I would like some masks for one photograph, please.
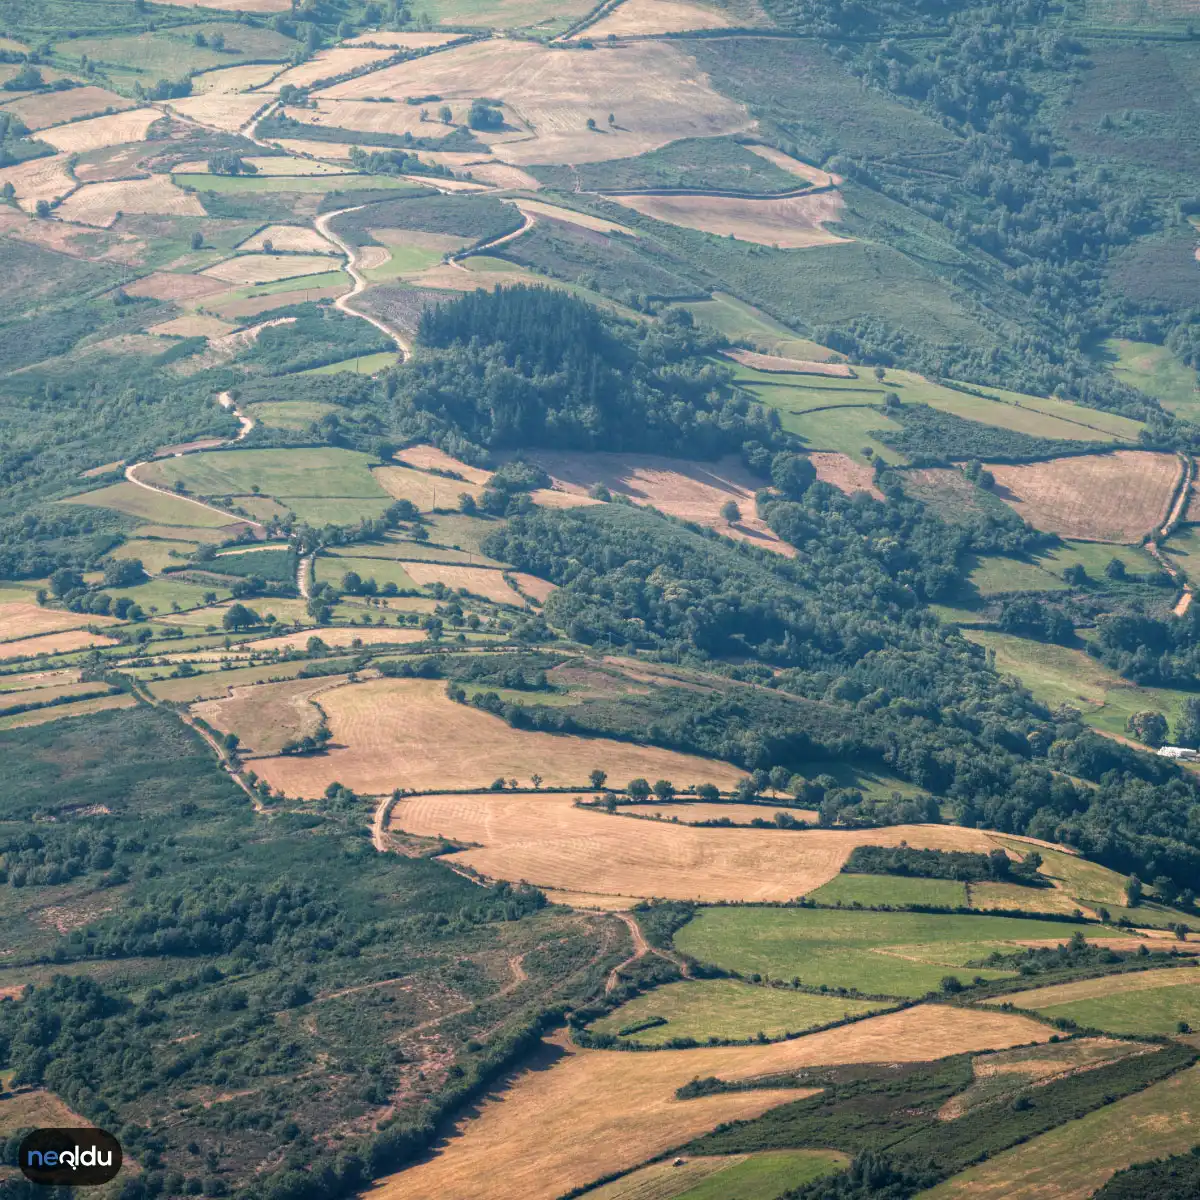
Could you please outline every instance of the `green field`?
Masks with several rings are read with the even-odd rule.
[[[1136,1162],[1185,1151],[1200,1139],[1200,1067],[1194,1066],[1171,1077],[994,1156],[931,1190],[919,1193],[920,1200],[1027,1200],[1037,1197],[1065,1196],[1084,1197],[1092,1195],[1114,1171]]]
[[[720,1157],[691,1157],[679,1165],[669,1159],[646,1166],[611,1183],[586,1191],[580,1200],[775,1200],[790,1191],[845,1166],[848,1160],[844,1154],[826,1150],[775,1150],[746,1155],[732,1155]]]
[[[752,1038],[761,1033],[773,1039],[879,1009],[879,1003],[806,993],[783,988],[757,986],[727,979],[672,982],[635,998],[591,1026],[592,1032],[620,1035],[620,1031],[657,1017],[665,1018],[667,1023],[628,1034],[626,1039],[642,1044],[660,1046],[674,1038],[689,1038],[699,1042],[714,1038],[738,1040]]]
[[[221,194],[272,193],[323,193],[381,188],[400,190],[412,190],[413,184],[392,177],[343,174],[324,176],[311,176],[221,175],[177,173],[171,177],[179,186],[201,192]]]
[[[201,453],[158,461],[142,469],[147,482],[166,487],[182,482],[192,494],[214,497],[251,494],[256,491],[275,497],[329,497],[383,499],[386,495],[368,469],[376,462],[369,455],[339,448],[297,448],[286,449],[240,450]]]
[[[736,340],[747,342],[762,352],[806,360],[825,360],[831,352],[826,348],[797,334],[784,325],[752,306],[720,292],[714,292],[710,301],[679,302],[673,306],[690,312],[698,323]]]
[[[104,488],[70,497],[65,503],[107,508],[160,525],[185,527],[220,528],[230,523],[222,514],[189,502],[185,499],[158,493],[125,481]],[[150,476],[150,468],[143,468]]]
[[[1016,675],[1036,699],[1052,708],[1065,703],[1080,710],[1086,723],[1099,730],[1124,735],[1127,721],[1133,713],[1146,710],[1162,712],[1174,727],[1188,693],[1172,689],[1141,687],[1128,681],[1081,650],[1036,641],[991,630],[965,629],[963,636],[995,653],[995,668],[1002,673]]]
[[[215,583],[200,585],[175,580],[168,575],[151,579],[145,583],[129,588],[104,588],[114,598],[127,597],[140,606],[147,613],[159,612],[163,613],[198,608],[206,605],[205,594],[216,593],[219,602],[230,598],[230,590]]]
[[[1191,419],[1200,409],[1200,391],[1197,386],[1197,373],[1178,359],[1164,346],[1124,339],[1109,339],[1103,345],[1104,355],[1114,375],[1125,383],[1156,398],[1170,411]]]
[[[389,247],[390,255],[388,261],[378,267],[372,268],[363,272],[366,277],[373,282],[383,282],[392,280],[400,276],[432,267],[442,261],[443,255],[441,251],[411,244],[397,244]],[[503,269],[512,271],[512,264],[503,263]]]
[[[1129,574],[1158,576],[1162,569],[1147,552],[1138,547],[1067,541],[1061,546],[1033,555],[1027,559],[1017,559],[1000,556],[983,557],[969,575],[969,581],[982,596],[1025,591],[1062,591],[1068,588],[1062,573],[1070,566],[1081,565],[1091,578],[1101,582],[1105,581],[1104,570],[1113,557],[1123,562]]]
[[[1200,578],[1200,525],[1190,523],[1179,526],[1161,547],[1190,579]],[[1191,515],[1197,515],[1194,508]]]
[[[245,410],[246,414],[266,427],[302,431],[328,413],[343,411],[337,404],[314,401],[279,401],[251,404]]]
[[[346,525],[355,523],[365,518],[380,518],[392,502],[389,498],[379,499],[361,498],[286,497],[280,502],[300,520],[316,526],[322,526],[329,523]]]
[[[373,375],[396,364],[400,355],[394,351],[385,351],[366,355],[298,372],[299,375],[331,375],[341,373]],[[332,411],[336,406],[320,406]]]
[[[141,561],[146,571],[155,575],[168,566],[179,566],[193,556],[199,544],[193,542],[151,539],[131,539],[112,551],[108,557],[119,559],[136,559]]]
[[[809,898],[821,904],[863,905],[867,907],[885,905],[900,907],[915,905],[927,905],[953,907],[967,906],[966,887],[961,881],[917,878],[892,875],[875,875],[842,873],[810,894]]]
[[[377,558],[343,557],[331,558],[320,556],[314,562],[316,581],[329,583],[339,589],[343,576],[348,572],[356,572],[364,579],[373,578],[379,586],[392,582],[402,590],[418,590],[418,586],[407,573],[401,564],[392,560]]]
[[[809,450],[842,452],[860,462],[866,462],[869,457],[861,452],[869,447],[873,455],[887,462],[903,464],[908,460],[870,435],[879,431],[900,432],[901,426],[874,407],[856,408],[841,407],[802,415],[781,412],[783,429],[801,438]]]
[[[674,936],[677,949],[697,959],[745,974],[756,972],[775,978],[799,978],[803,984],[853,988],[867,994],[915,997],[938,989],[942,978],[953,973],[965,982],[977,975],[990,979],[1007,977],[1010,972],[968,967],[967,963],[985,958],[993,951],[1016,952],[1019,940],[1069,939],[1078,927],[1070,923],[1005,917],[741,907],[703,909]]]
[[[1104,980],[1103,987],[1094,987],[1096,995],[1074,999],[1069,998],[1072,985],[1045,989],[1045,995],[1020,993],[1007,997],[1014,1005],[1041,1013],[1048,1019],[1067,1018],[1082,1026],[1119,1034],[1146,1034],[1173,1035],[1178,1032],[1178,1022],[1183,1021],[1195,1029],[1200,1029],[1200,970],[1184,967],[1164,972],[1179,981],[1178,971],[1185,972],[1188,982],[1174,982],[1158,987],[1140,986],[1145,978],[1134,975],[1122,979]],[[1123,987],[1125,982],[1136,986]]]
[[[349,280],[346,274],[339,270],[334,270],[312,275],[299,276],[257,285],[249,285],[232,289],[227,298],[244,299],[283,293],[294,293],[305,289],[312,290],[323,289],[338,286],[349,288]]]
[[[230,66],[249,61],[286,61],[298,47],[295,40],[270,29],[224,21],[218,21],[126,36],[102,38],[75,38],[56,44],[54,52],[69,60],[85,55],[98,65],[113,69],[113,82],[118,86],[130,87],[133,80],[121,78],[124,73],[143,77],[142,81],[154,82],[161,78],[177,79],[195,72]],[[211,45],[214,38],[224,39],[224,48],[216,51]],[[194,36],[201,33],[208,46],[197,45]]]

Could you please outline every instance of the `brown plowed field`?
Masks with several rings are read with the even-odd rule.
[[[318,796],[330,782],[338,781],[364,794],[383,794],[397,787],[413,789],[488,787],[496,777],[516,778],[527,785],[535,772],[551,786],[573,786],[584,782],[592,768],[605,769],[616,787],[638,776],[671,778],[679,782],[712,780],[722,786],[731,786],[742,774],[729,764],[654,748],[607,740],[511,729],[501,718],[448,699],[443,681],[382,679],[329,691],[322,699],[334,736],[334,747],[325,756],[304,760],[282,758],[261,762],[258,773],[290,796]],[[485,806],[490,797],[475,797]]]
[[[746,1119],[811,1093],[800,1090],[742,1090],[680,1102],[674,1090],[696,1076],[738,1080],[810,1066],[866,1062],[911,1062],[1047,1039],[1048,1027],[1011,1013],[988,1015],[945,1007],[923,1005],[842,1028],[765,1046],[708,1048],[644,1053],[583,1050],[556,1039],[507,1089],[493,1093],[456,1136],[442,1143],[431,1158],[382,1181],[374,1191],[379,1200],[429,1200],[430,1196],[467,1200],[550,1200],[607,1174],[634,1165],[723,1121]]]
[[[392,824],[405,832],[427,836],[443,835],[473,845],[452,857],[490,876],[567,890],[676,899],[776,901],[807,894],[837,875],[854,845],[897,845],[903,840],[916,847],[968,850],[985,853],[995,847],[983,832],[951,826],[905,826],[868,830],[782,830],[700,827],[656,821],[639,821],[575,806],[572,794],[423,795],[403,800],[393,809]],[[652,781],[661,773],[680,786],[712,780],[722,786],[737,773],[723,764],[693,759],[686,764],[661,763],[656,769],[636,771]],[[610,784],[621,787],[630,769],[615,769],[620,759],[606,752],[604,741],[590,740],[574,749],[574,773],[585,774],[595,766],[609,770]]]
[[[1165,519],[1182,466],[1173,454],[1145,451],[1121,450],[1105,455],[1076,456],[1023,465],[988,464],[996,482],[996,493],[1035,528],[1067,537],[1118,543],[1136,543]]]

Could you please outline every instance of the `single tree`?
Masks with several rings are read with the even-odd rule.
[[[674,798],[676,791],[675,787],[671,781],[663,779],[659,779],[653,786],[653,790],[656,796],[659,800],[664,802],[669,801]]]
[[[204,237],[202,232],[198,230],[192,234],[191,241],[191,248],[195,251],[202,249],[204,245]]]
[[[255,611],[240,603],[234,603],[225,613],[223,620],[223,627],[227,630],[238,630],[260,624],[260,617]]]
[[[696,789],[696,793],[700,800],[712,803],[720,801],[720,792],[716,785],[707,782],[699,785]]]
[[[651,789],[649,783],[643,778],[639,777],[630,781],[625,790],[628,796],[635,801],[642,802],[646,800],[651,793]]]
[[[586,121],[586,126],[589,130],[594,131],[597,129],[597,124],[594,118],[590,117]]]
[[[732,500],[727,500],[721,507],[720,514],[727,524],[732,525],[741,521],[741,512],[739,507],[736,502]]]
[[[1152,711],[1141,711],[1130,715],[1127,724],[1127,732],[1148,746],[1155,747],[1163,745],[1167,738],[1168,724],[1163,714]]]
[[[600,769],[593,769],[589,775],[589,786],[594,790],[598,790],[602,788],[607,780],[607,776],[606,772]]]
[[[1127,906],[1131,908],[1135,908],[1141,905],[1144,895],[1144,888],[1142,882],[1136,874],[1132,874],[1129,879],[1126,886],[1126,894]]]
[[[453,123],[453,112],[449,105],[443,104],[438,111],[438,116],[441,123],[445,125],[449,125]]]

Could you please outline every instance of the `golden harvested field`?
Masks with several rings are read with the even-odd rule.
[[[180,115],[202,124],[229,132],[236,132],[252,118],[259,110],[273,101],[273,96],[252,94],[225,94],[216,93],[173,100],[167,106]]]
[[[50,670],[36,671],[18,675],[6,675],[0,682],[0,693],[27,691],[33,689],[56,687],[80,681],[81,671],[77,668],[59,668]]]
[[[217,69],[192,76],[193,94],[215,95],[245,92],[266,83],[284,68],[284,64],[248,64]]]
[[[156,175],[144,179],[86,184],[65,200],[58,210],[58,215],[64,220],[105,227],[111,225],[119,214],[141,213],[163,215],[204,216],[205,212],[198,198],[179,189],[166,176]]]
[[[417,585],[425,586],[439,581],[451,589],[465,588],[470,593],[498,603],[524,606],[524,599],[509,586],[500,570],[488,568],[426,562],[403,562],[404,569]]]
[[[288,740],[316,733],[321,721],[321,712],[310,700],[319,693],[345,683],[346,676],[319,678],[234,687],[229,698],[204,701],[193,705],[192,712],[223,733],[235,732],[239,738],[241,749],[252,754],[277,755]]]
[[[29,160],[23,163],[0,170],[0,186],[6,183],[12,183],[18,200],[26,211],[33,212],[39,200],[53,202],[66,195],[76,186],[67,169],[69,154],[57,154],[52,156]]]
[[[335,48],[320,51],[313,58],[294,67],[280,75],[264,88],[264,92],[277,92],[286,84],[306,89],[321,80],[330,79],[384,59],[396,52],[394,48],[373,49],[361,46],[341,45]]]
[[[629,227],[606,219],[575,211],[561,206],[538,200],[521,199],[515,202],[516,206],[521,212],[535,217],[542,216],[565,221],[598,232],[607,234],[618,233],[634,237],[639,236],[636,230]]]
[[[86,1127],[87,1122],[72,1111],[53,1093],[40,1089],[23,1092],[7,1092],[0,1100],[0,1129],[15,1130],[25,1128],[57,1128]]]
[[[988,469],[996,477],[996,493],[1023,518],[1037,528],[1066,537],[1134,544],[1163,521],[1182,468],[1175,455],[1148,451],[1119,450],[1107,455],[1086,455],[1023,465],[988,464]]]
[[[473,466],[455,458],[436,447],[426,444],[421,444],[401,450],[394,457],[399,461],[419,469],[427,470],[432,469],[455,472],[469,482],[482,485],[489,481],[492,473],[486,469]]]
[[[319,637],[327,646],[337,648],[350,647],[357,641],[365,645],[388,644],[407,644],[426,640],[426,635],[423,630],[411,628],[352,626],[316,627],[285,635],[256,641],[248,647],[256,652],[305,648],[310,637]]]
[[[624,0],[614,10],[576,36],[599,40],[610,36],[649,35],[726,27],[733,23],[727,14],[718,8],[711,8],[681,0]]]
[[[499,775],[527,782],[537,772],[550,786],[570,786],[582,782],[593,767],[605,768],[613,785],[622,786],[634,777],[712,780],[728,788],[741,774],[726,763],[608,740],[514,730],[500,718],[448,699],[444,682],[427,680],[379,679],[328,692],[322,701],[339,748],[314,761],[279,759],[262,763],[260,774],[289,795],[318,796],[330,782],[338,780],[364,794],[383,794],[398,786],[413,789],[488,787]],[[531,804],[536,811],[545,798],[509,796],[513,814]],[[468,798],[478,814],[488,811],[492,801],[487,795]],[[571,808],[570,796],[551,806]],[[584,818],[612,820],[584,812]],[[633,822],[620,822],[622,830],[633,827]],[[428,820],[438,814],[434,804]]]
[[[312,227],[293,225],[270,225],[237,246],[240,251],[263,251],[265,241],[269,240],[276,251],[330,255],[339,253],[335,247]]]
[[[456,838],[473,846],[451,857],[495,878],[527,881],[564,890],[674,899],[776,901],[807,894],[836,876],[855,844],[897,845],[902,839],[919,848],[967,849],[985,853],[994,847],[983,832],[951,826],[899,826],[886,829],[781,831],[771,829],[707,828],[656,821],[639,821],[575,806],[573,795],[491,794],[420,796],[402,801],[393,811],[392,824],[408,833]],[[564,780],[597,767],[608,770],[611,784],[619,787],[636,773],[652,781],[663,775],[681,787],[709,780],[724,786],[737,772],[724,764],[696,759],[655,764],[626,762],[611,743],[589,739],[571,749],[572,763],[556,773]],[[510,739],[531,736],[504,728]],[[542,766],[531,763],[527,769],[546,773]],[[642,753],[664,755],[668,752],[646,749]]]
[[[84,629],[77,629],[24,638],[19,640],[0,643],[0,659],[8,660],[69,652],[93,646],[104,646],[117,644],[117,639],[103,635],[93,634]]]
[[[716,93],[693,59],[675,45],[648,41],[586,53],[513,40],[494,40],[466,45],[388,68],[330,89],[323,95],[343,99],[390,96],[401,102],[407,95],[438,94],[452,102],[487,96],[502,100],[512,123],[536,132],[522,136],[483,134],[499,158],[514,164],[598,161],[641,154],[681,138],[730,134],[750,127],[747,110]],[[587,130],[588,116],[604,127],[607,113],[614,112],[621,130]]]
[[[115,618],[76,613],[41,607],[35,603],[16,601],[0,604],[0,643],[41,634],[81,628],[91,624],[103,626],[117,623]]]
[[[798,821],[815,823],[819,815],[816,811],[778,806],[736,803],[679,802],[666,804],[654,803],[619,806],[618,812],[688,824],[728,819],[736,824],[750,824],[754,819],[766,820],[773,823],[777,814],[786,812]]]
[[[610,199],[660,221],[745,241],[783,248],[800,248],[844,243],[850,240],[830,233],[824,223],[837,221],[845,202],[839,192],[824,192],[779,199],[742,199],[724,196],[683,196],[613,195]]]
[[[341,143],[327,142],[308,139],[279,139],[278,144],[289,153],[300,156],[312,155],[322,160],[348,160],[351,147],[350,143]]]
[[[331,267],[328,257],[321,255],[290,254],[286,255],[262,254],[245,254],[233,257],[204,270],[201,274],[230,283],[241,285],[270,282],[323,272]]]
[[[611,1172],[632,1166],[723,1121],[749,1118],[775,1106],[813,1093],[799,1090],[744,1090],[684,1101],[675,1100],[674,1090],[696,1076],[738,1080],[810,1066],[865,1062],[908,1062],[1047,1039],[1049,1029],[1028,1019],[1010,1015],[1004,1021],[982,1022],[966,1010],[920,1005],[838,1029],[768,1046],[732,1047],[641,1053],[583,1050],[559,1040],[548,1044],[541,1062],[483,1102],[479,1114],[460,1127],[459,1135],[442,1144],[435,1156],[379,1183],[373,1193],[380,1200],[426,1200],[434,1196],[466,1200],[549,1200]]]
[[[542,185],[536,178],[517,167],[497,162],[489,161],[481,163],[472,163],[467,169],[472,179],[500,188],[522,189],[536,191],[540,189]]]
[[[39,725],[100,712],[133,708],[138,706],[139,702],[134,696],[123,693],[80,701],[0,718],[0,731]]]
[[[405,466],[387,466],[373,469],[372,474],[389,495],[396,499],[408,499],[424,512],[437,507],[453,507],[457,505],[459,494],[467,493],[477,500],[482,496],[482,487],[477,483],[430,474]],[[489,479],[491,473],[483,472]]]
[[[591,487],[602,483],[611,493],[625,495],[635,503],[656,508],[668,514],[714,528],[724,534],[792,557],[794,549],[782,541],[755,513],[754,495],[761,483],[732,455],[713,464],[695,463],[655,455],[570,452],[536,452],[535,459],[553,477],[555,490],[577,497],[586,497]],[[730,525],[719,513],[724,504],[731,500],[739,506],[741,519]]]
[[[190,275],[167,272],[154,272],[128,285],[125,289],[130,295],[149,297],[155,299],[184,301],[198,299],[226,289],[222,284],[199,275]]]
[[[531,597],[540,604],[544,604],[557,587],[554,583],[522,572],[514,572],[513,576],[521,592]]]
[[[401,134],[409,132],[422,137],[435,139],[448,136],[454,128],[434,120],[420,122],[420,107],[405,104],[403,95],[396,97],[397,103],[385,104],[373,103],[354,99],[344,100],[331,100],[323,93],[317,100],[317,109],[288,109],[288,115],[303,123],[308,124],[370,132]],[[381,78],[385,71],[352,82],[360,83]],[[363,95],[376,95],[376,91],[368,89]]]
[[[856,373],[852,367],[845,363],[802,360],[765,354],[740,348],[725,351],[726,356],[738,362],[757,370],[771,373],[823,375],[846,378],[856,378]]]
[[[817,478],[836,487],[847,494],[852,494],[857,491],[865,491],[881,500],[885,497],[875,484],[873,469],[843,454],[836,452],[814,452],[809,455],[817,474]]]
[[[29,129],[37,131],[89,116],[103,114],[109,109],[117,111],[138,107],[136,102],[96,86],[85,86],[61,92],[35,93],[4,106],[4,111],[18,115]]]
[[[1177,986],[1200,987],[1200,970],[1185,967],[1153,970],[1117,976],[1109,976],[1038,988],[1009,995],[1003,998],[1023,1008],[1030,1009],[1049,1008],[1078,1001],[1107,998],[1118,993],[1124,994]],[[985,1004],[1000,1004],[1002,1000],[984,1001]]]
[[[362,34],[346,39],[342,44],[349,47],[373,44],[391,47],[395,49],[405,48],[418,49],[444,45],[462,36],[457,33],[376,31]]]
[[[145,107],[43,130],[38,140],[46,141],[60,151],[79,153],[91,150],[142,141],[151,124],[164,115],[157,108]]]
[[[197,315],[188,315],[175,318],[151,327],[148,332],[160,336],[187,337],[203,336],[209,338],[221,337],[235,331],[237,327],[211,316]]]

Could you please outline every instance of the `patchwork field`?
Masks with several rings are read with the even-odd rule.
[[[161,215],[204,216],[205,211],[198,198],[181,190],[165,176],[153,175],[146,179],[93,183],[79,188],[59,206],[58,215],[65,220],[103,227],[111,226],[120,214],[140,213]]]
[[[430,837],[442,834],[474,845],[453,857],[490,876],[580,892],[703,900],[784,900],[808,893],[837,875],[851,850],[856,844],[894,845],[903,840],[920,847],[984,850],[994,846],[982,832],[949,826],[902,826],[870,831],[832,830],[783,831],[774,829],[701,827],[654,821],[635,821],[575,806],[571,795],[489,794],[477,795],[433,795],[407,799],[395,808],[392,820],[396,828]],[[665,776],[679,786],[710,780],[721,786],[737,772],[723,764],[594,739],[576,739],[572,764],[557,773],[565,779],[599,766],[615,785],[638,774],[650,780]],[[516,739],[535,736],[503,727],[494,733],[511,743],[510,754],[524,744]],[[446,736],[460,747],[473,744],[449,731]],[[553,781],[545,763],[529,767]],[[379,792],[387,776],[371,777]],[[647,755],[660,756],[650,770]]]
[[[621,1036],[638,1044],[660,1046],[674,1038],[690,1038],[702,1043],[711,1037],[734,1040],[752,1038],[761,1033],[773,1039],[879,1009],[878,1003],[748,984],[727,978],[670,983],[640,995],[588,1027],[591,1032]],[[666,1023],[640,1029],[635,1028],[661,1017]]]
[[[996,493],[1023,518],[1040,529],[1067,537],[1114,542],[1136,542],[1164,521],[1182,468],[1175,455],[1145,451],[1119,450],[1107,455],[1073,457],[1022,465],[988,464],[996,480]]]
[[[780,199],[744,199],[722,196],[613,195],[610,199],[654,219],[718,235],[780,248],[802,248],[846,243],[849,239],[831,233],[824,225],[837,222],[845,204],[839,192],[826,192]]]
[[[649,454],[583,453],[534,451],[531,458],[546,469],[554,481],[554,490],[585,499],[592,488],[600,485],[639,504],[654,507],[670,515],[714,528],[723,534],[791,556],[795,552],[755,515],[754,493],[764,483],[730,455],[714,464],[688,462]],[[720,509],[730,500],[738,505],[742,517],[730,524],[721,515]],[[541,492],[534,497],[541,502]]]
[[[453,102],[484,96],[503,100],[508,119],[521,133],[484,134],[499,158],[512,163],[588,162],[638,155],[683,137],[716,136],[740,131],[749,125],[744,108],[716,94],[691,57],[674,45],[646,41],[593,52],[555,48],[511,40],[493,40],[457,47],[335,86],[322,94],[324,98],[353,99],[390,96],[399,101],[409,95],[437,94]],[[607,113],[615,113],[618,127],[607,127]],[[596,119],[597,130],[586,128],[588,117]]]
[[[1066,1017],[1082,1025],[1120,1034],[1176,1034],[1180,1020],[1200,1029],[1200,970],[1189,966],[1175,969],[1162,969],[1051,986],[1013,994],[1004,998],[1018,1007],[1036,1011],[1051,1019]]]
[[[146,107],[51,128],[41,133],[39,140],[45,141],[61,151],[76,153],[141,141],[152,124],[164,115],[156,108]]]
[[[967,965],[987,957],[994,949],[1013,954],[1030,940],[1052,944],[1068,941],[1078,925],[1012,917],[799,909],[709,908],[701,911],[675,935],[675,947],[694,958],[743,973],[756,972],[779,980],[798,976],[803,984],[855,988],[866,994],[915,997],[938,989],[944,976],[955,973],[967,981],[977,975],[988,979],[1009,977],[1013,972]],[[1103,944],[1104,931],[1089,930],[1089,940]]]
[[[771,1046],[713,1048],[642,1054],[582,1050],[556,1042],[505,1090],[484,1101],[478,1114],[427,1160],[377,1185],[380,1200],[426,1200],[431,1196],[453,1196],[457,1200],[498,1200],[516,1194],[532,1200],[550,1200],[603,1175],[637,1163],[723,1121],[749,1118],[781,1103],[813,1093],[800,1090],[745,1090],[679,1102],[674,1090],[692,1078],[712,1076],[735,1081],[817,1064],[919,1061],[947,1054],[1044,1040],[1049,1031],[1029,1019],[1008,1015],[985,1022],[961,1009],[921,1007]]]
[[[1200,1138],[1200,1067],[1193,1067],[1004,1152],[923,1194],[927,1200],[1037,1200],[1051,1195],[1057,1200],[1086,1200],[1117,1171],[1136,1162],[1186,1151]]]

